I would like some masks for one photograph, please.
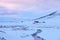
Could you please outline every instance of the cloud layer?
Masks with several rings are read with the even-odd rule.
[[[37,2],[37,0],[0,0],[0,6],[3,6],[9,9],[16,9],[25,10],[30,9],[36,6]]]
[[[42,13],[44,9],[44,11],[48,10],[46,11],[51,10],[53,10],[60,9],[60,1],[58,0],[0,0],[0,6],[3,7],[4,7],[9,10],[6,10],[9,12],[6,14],[10,15],[14,14],[15,12],[15,15],[19,16],[17,15],[21,16],[18,14],[21,14],[17,12],[23,11],[21,12],[29,11],[34,12],[38,13],[36,12],[41,13],[37,11],[42,11]],[[0,14],[1,14],[1,13],[0,12]],[[10,14],[10,13],[11,13],[12,14]]]
[[[24,10],[37,9],[42,10],[55,9],[60,8],[60,1],[58,0],[0,0],[0,6],[3,6],[9,9],[13,9]]]

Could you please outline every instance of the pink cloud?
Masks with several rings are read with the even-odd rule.
[[[33,8],[37,2],[37,0],[0,0],[0,6],[3,6],[9,9],[16,9],[25,10]]]
[[[34,9],[35,11],[35,9],[44,10],[55,9],[59,9],[60,7],[60,1],[54,0],[0,0],[0,6],[3,6],[9,9],[14,9],[23,10],[21,11],[26,10],[30,10]]]

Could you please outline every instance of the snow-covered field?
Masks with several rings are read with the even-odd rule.
[[[54,14],[52,14],[50,15],[48,14],[45,16],[40,17],[37,15],[37,17],[39,17],[39,18],[36,19],[34,18],[36,15],[33,17],[32,15],[30,18],[27,18],[27,19],[26,18],[24,19],[24,18],[10,18],[10,17],[0,17],[0,40],[34,40],[34,38],[32,36],[33,33],[35,33],[37,31],[37,29],[41,29],[42,31],[41,33],[37,34],[37,36],[39,36],[45,39],[45,40],[60,40],[60,14],[58,12]],[[1,37],[4,37],[4,38]],[[27,15],[27,14],[26,14]],[[31,20],[30,20],[31,19]],[[36,21],[37,21],[37,22]],[[5,39],[4,39],[5,38]]]

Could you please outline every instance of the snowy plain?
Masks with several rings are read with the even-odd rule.
[[[45,39],[45,40],[60,40],[60,12],[57,10],[57,12],[54,11],[53,12],[49,11],[49,12],[42,12],[40,15],[39,12],[22,12],[22,14],[20,14],[21,17],[19,18],[17,17],[17,18],[14,18],[14,17],[5,17],[6,16],[2,17],[0,16],[0,24],[1,26],[0,26],[0,40],[4,40],[4,39],[1,39],[1,37],[4,37],[5,38],[5,40],[34,40],[33,37],[30,35],[34,33],[37,31],[37,29],[41,29],[43,31],[36,36],[39,36]],[[48,15],[52,13],[55,12],[55,14],[52,15]],[[39,21],[39,23],[36,23],[34,24],[35,21]],[[36,19],[36,18],[41,18],[41,19]],[[3,14],[1,14],[2,16]],[[36,20],[34,20],[35,18]],[[14,12],[11,12],[14,13]],[[4,11],[4,10],[3,10]],[[5,12],[4,13],[5,13]],[[42,18],[41,17],[42,17]]]

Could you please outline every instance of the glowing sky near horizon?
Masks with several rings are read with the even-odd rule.
[[[35,14],[40,15],[42,11],[43,12],[45,12],[42,14],[46,14],[45,11],[47,11],[51,10],[50,13],[52,10],[56,10],[60,9],[60,1],[58,0],[0,0],[0,7],[2,7],[6,8],[7,11],[4,11],[8,13],[4,13],[3,14],[4,16],[6,14],[7,16],[11,15],[10,18],[12,15],[12,18],[14,14],[14,18],[15,17],[19,15],[20,17],[22,12],[31,14],[34,14],[34,17],[36,17]],[[1,16],[2,13],[0,13]],[[26,13],[25,15],[27,15]],[[2,12],[3,12],[3,11],[2,10]],[[31,13],[29,13],[29,12],[30,12]]]
[[[25,10],[37,9],[42,10],[40,9],[45,10],[52,9],[56,9],[60,8],[60,1],[58,0],[0,0],[0,6],[7,7],[5,8],[16,10],[14,9]]]
[[[27,9],[25,10],[30,9],[36,6],[37,2],[37,0],[0,0],[0,6],[3,6],[9,9],[17,9],[24,10]]]

